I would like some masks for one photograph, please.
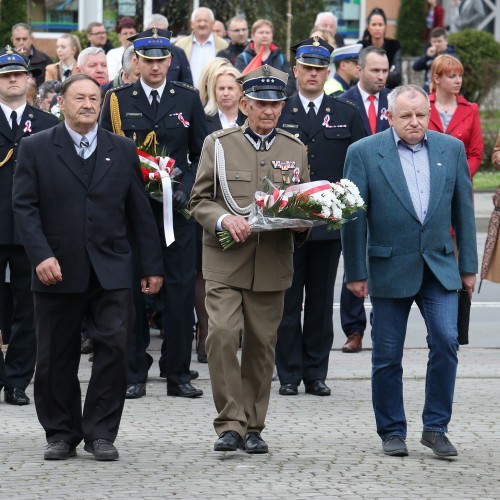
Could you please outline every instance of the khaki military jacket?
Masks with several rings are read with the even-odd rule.
[[[259,291],[283,291],[291,286],[293,269],[294,234],[298,242],[305,241],[308,233],[294,233],[288,229],[252,234],[246,242],[234,246],[223,252],[216,234],[216,223],[223,214],[234,214],[226,203],[222,191],[215,159],[216,142],[219,141],[224,153],[225,173],[230,192],[239,207],[246,207],[253,203],[255,194],[262,179],[266,176],[271,177],[278,186],[283,178],[281,168],[288,168],[292,165],[299,168],[301,182],[309,182],[307,153],[304,144],[287,132],[277,129],[274,137],[260,144],[250,141],[244,134],[247,124],[240,128],[217,131],[207,137],[204,144],[198,172],[190,201],[190,207],[194,216],[204,229],[203,246],[203,275],[205,279],[244,289]]]

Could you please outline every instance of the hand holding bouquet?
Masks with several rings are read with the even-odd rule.
[[[327,230],[339,229],[341,225],[347,222],[349,216],[358,211],[366,208],[357,186],[347,179],[342,179],[334,184],[327,181],[319,181],[289,186],[285,188],[276,186],[266,177],[262,183],[260,190],[255,193],[255,201],[247,221],[254,232],[268,231],[289,228],[289,229],[327,224]],[[217,233],[223,250],[228,249],[235,243],[230,233],[225,230]]]

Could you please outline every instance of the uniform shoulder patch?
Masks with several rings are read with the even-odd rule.
[[[115,87],[114,87],[108,90],[111,91],[119,91],[127,88],[131,86],[133,84],[131,83],[125,83],[119,86]]]
[[[278,134],[283,135],[289,138],[302,145],[303,144],[300,140],[300,139],[296,137],[292,134],[280,128],[276,128],[277,135]]]
[[[348,105],[355,108],[356,109],[358,109],[358,105],[353,101],[349,99],[347,99],[343,98],[340,94],[340,96],[335,96],[332,98],[336,100],[334,101],[341,103],[345,105]]]
[[[176,86],[198,93],[198,90],[193,86],[187,83],[179,81],[172,81],[171,83],[175,85]]]
[[[215,131],[209,135],[215,139],[234,133],[240,130],[240,127],[235,128],[222,129]]]

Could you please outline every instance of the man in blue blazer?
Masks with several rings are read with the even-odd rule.
[[[461,142],[443,134],[427,131],[430,109],[428,98],[423,89],[413,84],[396,88],[389,96],[388,116],[391,129],[364,139],[350,146],[346,159],[345,176],[356,184],[367,205],[367,211],[356,214],[358,218],[343,226],[342,235],[347,286],[359,298],[370,294],[373,306],[372,396],[378,434],[382,438],[384,454],[395,456],[406,456],[408,452],[405,442],[407,427],[403,404],[402,359],[407,321],[412,303],[416,302],[426,323],[429,351],[421,443],[431,448],[436,455],[446,457],[457,455],[457,451],[445,435],[451,416],[457,365],[457,340],[458,289],[465,288],[471,297],[475,285],[477,268],[477,254],[471,183],[464,148]],[[450,231],[450,226],[455,230],[457,257]]]

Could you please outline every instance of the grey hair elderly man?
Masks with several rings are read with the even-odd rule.
[[[200,7],[192,12],[191,20],[192,34],[179,40],[176,45],[185,51],[190,64],[193,77],[194,86],[199,87],[199,79],[204,67],[208,62],[216,57],[217,52],[228,47],[227,41],[213,33],[214,15],[212,10],[206,7]]]
[[[77,71],[93,78],[101,85],[109,81],[106,55],[104,50],[99,47],[89,47],[80,52],[77,61]]]
[[[329,12],[321,12],[317,14],[316,19],[314,25],[314,30],[326,31],[330,33],[334,39],[335,44],[336,48],[344,46],[345,42],[343,36],[338,33],[337,32],[338,25],[337,18],[333,13]]]

